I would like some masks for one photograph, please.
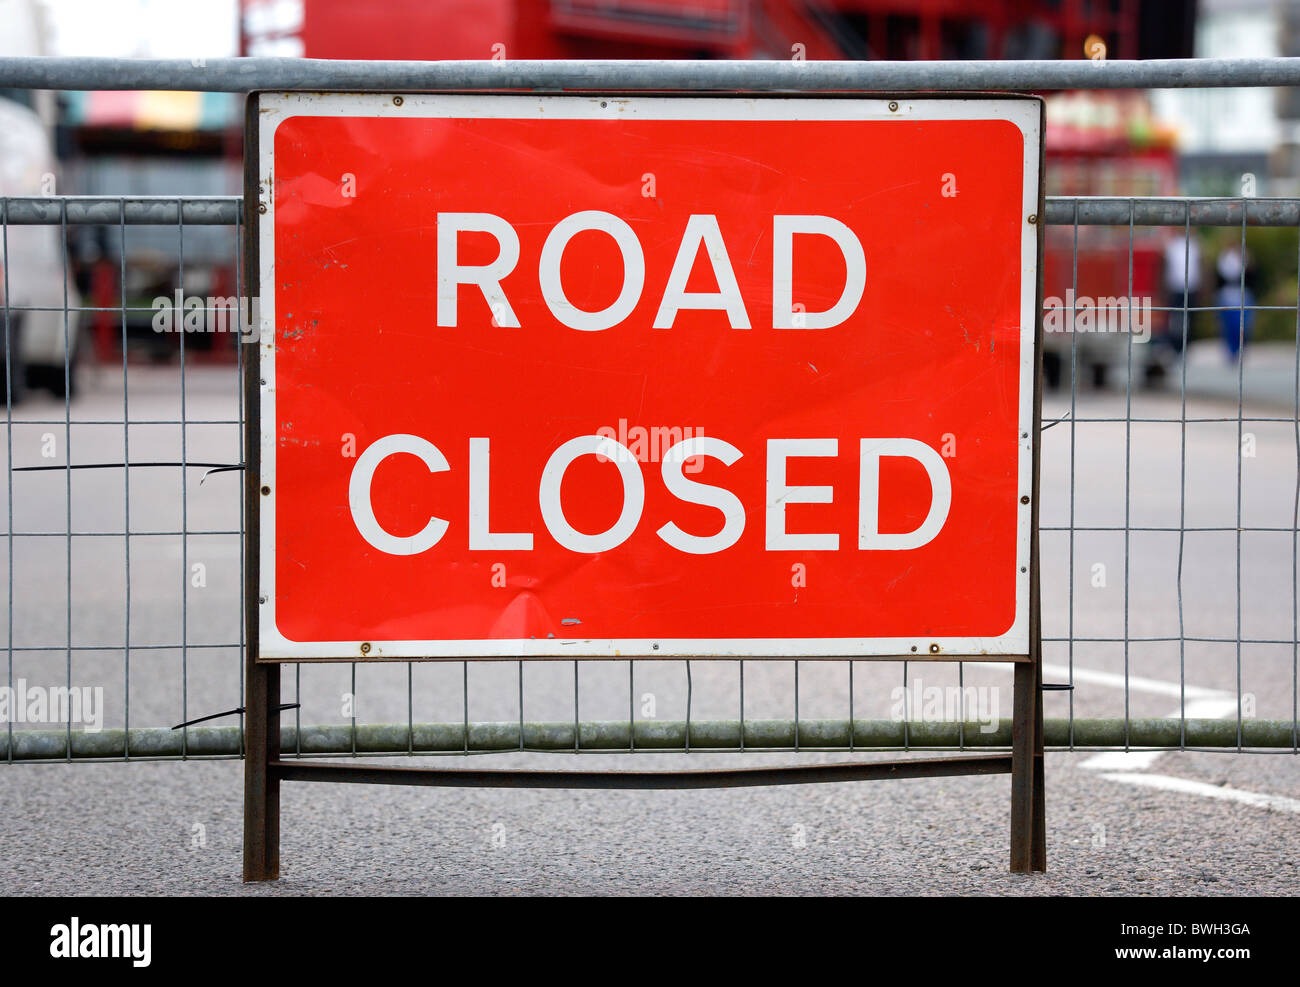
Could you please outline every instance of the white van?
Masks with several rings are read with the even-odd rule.
[[[44,386],[63,398],[68,381],[75,387],[76,356],[78,352],[80,301],[65,255],[61,229],[57,224],[37,226],[9,224],[0,245],[0,304],[4,304],[6,285],[10,332],[8,376],[13,400],[17,402],[28,385]],[[32,196],[55,194],[57,167],[46,128],[35,111],[0,93],[0,196]],[[5,359],[3,328],[0,324],[0,363]],[[0,376],[0,406],[4,401],[4,378]]]

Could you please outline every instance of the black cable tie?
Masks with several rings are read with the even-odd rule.
[[[183,722],[172,727],[171,730],[178,730],[199,723],[222,717],[239,714],[243,714],[247,711],[245,707],[241,706],[228,711],[211,714]],[[291,709],[300,708],[300,703],[280,704],[279,711],[282,712]]]
[[[1066,415],[1059,419],[1053,421],[1041,427],[1040,432],[1048,429],[1069,419],[1072,412],[1067,412]]]
[[[1073,691],[1075,687],[1073,684],[1065,683],[1042,683],[1040,686],[1041,691]]]
[[[226,465],[224,466],[217,466],[209,469],[204,474],[200,480],[201,487],[208,477],[218,473],[229,471],[241,471],[245,468],[241,465]]]

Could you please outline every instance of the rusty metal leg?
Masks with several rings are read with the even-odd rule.
[[[1033,811],[1031,837],[1031,871],[1046,871],[1045,798],[1043,699],[1041,662],[1034,662],[1033,702],[1035,709],[1033,755]]]
[[[1012,872],[1046,871],[1044,758],[1041,665],[1034,661],[1016,664],[1015,670],[1013,705],[1011,831],[1010,868]]]
[[[268,765],[279,758],[280,746],[279,732],[280,668],[274,664],[260,664],[255,661],[254,648],[250,646],[246,667],[244,842],[243,881],[248,882],[275,880],[279,875],[279,781]]]
[[[1034,759],[1035,722],[1036,662],[1024,662],[1015,664],[1013,692],[1012,743],[1012,781],[1010,835],[1010,870],[1014,873],[1029,872],[1032,866],[1032,838],[1035,812]]]
[[[241,343],[244,479],[243,510],[245,584],[243,588],[245,657],[245,696],[244,741],[245,769],[243,882],[275,880],[279,875],[279,778],[269,766],[280,757],[280,666],[256,662],[260,637],[259,624],[261,467],[260,460],[260,351],[254,334]],[[256,99],[250,98],[245,104],[245,188],[243,240],[243,270],[254,297],[258,295],[259,273],[258,177],[259,161]]]

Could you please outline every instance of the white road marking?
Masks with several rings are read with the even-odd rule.
[[[1229,800],[1261,808],[1300,813],[1300,800],[1224,787],[1178,777],[1145,773],[1166,751],[1109,751],[1099,753],[1079,764],[1081,768],[1105,772],[1101,776],[1107,780],[1194,795]],[[1234,695],[1225,691],[1167,681],[1076,667],[1072,671],[1072,681],[1088,683],[1161,695],[1171,695],[1183,699],[1183,705],[1166,715],[1170,718],[1207,719],[1225,718],[1237,714],[1238,700]],[[1043,664],[1043,675],[1071,681],[1071,669],[1067,665]],[[1011,669],[1010,663],[979,662],[980,667]]]
[[[1296,813],[1300,813],[1300,800],[1281,796],[1261,794],[1173,776],[1150,774],[1126,774],[1104,774],[1100,776],[1113,781],[1182,793],[1234,801],[1260,808]]]
[[[1073,670],[1073,681],[1089,683],[1123,689],[1126,683],[1130,690],[1177,697],[1184,696],[1188,699],[1219,699],[1231,694],[1221,690],[1191,685],[1180,686],[1180,683],[1129,675],[1127,681],[1123,674],[1083,668],[1075,666]],[[1069,666],[1044,663],[1043,668],[1044,675],[1070,682],[1071,671]],[[983,668],[1011,671],[1015,664],[1010,662],[974,662],[970,664]]]
[[[1186,718],[1221,718],[1236,712],[1237,706],[1236,698],[1226,691],[1162,680],[1090,669],[1052,664],[1043,664],[1043,675],[1068,681],[1087,683],[1122,689],[1126,687],[1133,691],[1184,698]],[[1102,752],[1081,763],[1080,767],[1091,770],[1114,771],[1142,771],[1151,767],[1165,751],[1124,751]],[[1011,663],[979,662],[979,667],[1011,669]],[[1181,707],[1166,715],[1171,718],[1180,718],[1185,714]]]
[[[1080,767],[1092,770],[1115,771],[1142,771],[1150,768],[1165,750],[1148,751],[1122,751],[1102,752],[1081,763]],[[1225,717],[1237,711],[1236,698],[1226,695],[1219,698],[1200,699],[1186,704],[1186,718],[1191,719],[1198,718],[1215,719]],[[1177,709],[1167,715],[1171,718],[1180,718],[1183,710]]]
[[[1150,751],[1108,751],[1100,753],[1082,762],[1079,766],[1084,769],[1110,771],[1144,771],[1151,767],[1164,752],[1159,750]]]

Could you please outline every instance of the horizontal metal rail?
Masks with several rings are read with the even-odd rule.
[[[410,785],[430,787],[454,787],[568,790],[694,790],[895,779],[1012,773],[1012,755],[977,755],[973,756],[841,764],[822,764],[787,767],[678,771],[566,771],[450,770],[294,761],[272,761],[267,767],[282,781]]]
[[[638,752],[694,752],[859,751],[876,749],[1005,748],[1011,743],[1011,721],[1003,718],[994,732],[981,732],[981,723],[891,721],[828,719],[801,719],[796,727],[794,720],[745,720],[743,749],[739,720],[693,721],[688,726],[683,720],[636,724],[634,749]],[[634,748],[627,721],[582,721],[575,744],[573,721],[524,723],[494,722],[398,724],[331,725],[281,728],[281,757],[362,754],[444,754],[530,752],[619,753]],[[233,757],[242,754],[240,727],[189,727],[183,749],[181,732],[163,728],[107,729],[97,732],[54,730],[14,731],[12,756],[14,761],[66,760],[70,737],[73,759],[106,759],[166,757]],[[1133,718],[1127,725],[1121,718],[1075,719],[1059,718],[1045,720],[1045,746],[1064,748],[1174,748],[1237,749],[1237,722],[1230,719]],[[1290,720],[1254,719],[1243,722],[1241,746],[1253,749],[1293,749],[1293,727]],[[0,761],[9,757],[7,738],[0,734]]]
[[[1203,226],[1238,227],[1242,225],[1244,211],[1245,225],[1264,227],[1295,226],[1300,223],[1300,200],[1292,199],[1189,198],[1177,197],[1144,198],[1134,197],[1048,197],[1046,203],[1046,220],[1049,225],[1073,226],[1076,220],[1079,226],[1101,226],[1126,227],[1131,221],[1134,226]]]
[[[0,88],[71,90],[173,90],[235,92],[258,90],[365,90],[398,91],[440,90],[627,91],[681,90],[702,91],[959,91],[1300,86],[1300,58],[1128,60],[954,61],[594,60],[369,61],[271,58],[129,59],[89,57],[0,57]]]
[[[1239,227],[1243,224],[1253,227],[1300,226],[1300,199],[1264,198],[1129,197],[1047,197],[1046,222],[1050,225],[1073,226],[1077,220],[1079,226],[1153,226]],[[8,197],[0,200],[0,217],[12,225],[141,225],[231,226],[242,222],[242,196],[217,196],[186,198],[159,196],[117,197],[65,196],[61,197]]]
[[[126,197],[61,196],[57,197],[8,197],[0,200],[0,219],[12,225],[83,225],[174,226],[181,222],[191,226],[234,225],[240,221],[242,196],[185,197],[149,196]]]

